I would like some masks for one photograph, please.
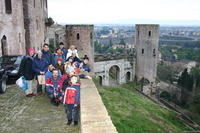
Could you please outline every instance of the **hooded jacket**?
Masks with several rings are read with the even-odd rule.
[[[80,104],[80,84],[74,84],[69,86],[68,86],[65,91],[64,96],[63,104]]]

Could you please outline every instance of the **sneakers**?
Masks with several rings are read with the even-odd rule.
[[[70,125],[72,122],[72,120],[68,120],[67,125]]]
[[[27,94],[26,97],[32,97],[37,95],[33,93],[32,93],[31,94]]]
[[[32,94],[27,94],[26,97],[32,97]]]

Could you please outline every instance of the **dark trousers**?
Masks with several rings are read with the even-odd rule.
[[[36,75],[37,85],[37,93],[38,93],[42,92],[43,88],[42,90],[43,86],[44,85],[40,85],[38,81],[37,77]]]
[[[74,108],[74,104],[65,104],[64,107],[65,107],[65,111],[67,115],[67,120],[69,120],[78,121],[79,115],[80,105],[78,105],[75,107]]]
[[[42,92],[42,85],[39,85],[37,82],[37,93],[40,92]]]

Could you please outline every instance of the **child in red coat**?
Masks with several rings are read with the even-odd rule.
[[[65,107],[65,111],[67,115],[67,119],[68,121],[67,125],[70,125],[74,120],[74,125],[78,125],[78,119],[80,104],[80,84],[78,80],[79,80],[78,76],[74,75],[73,74],[70,78],[69,82],[70,82],[68,86],[66,87],[64,96],[64,100],[63,102]]]

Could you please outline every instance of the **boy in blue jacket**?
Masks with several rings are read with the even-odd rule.
[[[65,90],[63,104],[64,102],[65,111],[67,115],[67,119],[68,121],[67,125],[70,125],[74,120],[74,125],[78,125],[78,118],[80,106],[80,84],[78,80],[79,80],[78,77],[79,76],[73,75],[70,77],[69,83],[70,82],[66,89]],[[73,117],[72,115],[73,113]]]

